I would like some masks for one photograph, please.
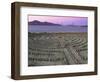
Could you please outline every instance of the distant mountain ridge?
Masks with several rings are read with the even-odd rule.
[[[56,26],[63,26],[61,24],[57,24],[49,22],[43,22],[36,20],[32,21],[27,23],[30,25],[43,25]]]
[[[49,22],[42,22],[37,20],[33,20],[35,21],[28,22],[28,25],[42,25],[55,26],[63,26],[76,27],[87,27],[87,25],[76,25],[72,24],[66,25],[57,24]]]

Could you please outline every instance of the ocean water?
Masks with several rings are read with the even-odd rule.
[[[51,26],[43,25],[45,26],[41,25],[43,26],[37,25],[28,25],[28,32],[87,32],[87,27],[83,27],[75,26]]]

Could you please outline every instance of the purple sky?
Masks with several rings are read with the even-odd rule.
[[[67,16],[40,16],[36,15],[38,16],[33,15],[29,15],[28,18],[29,23],[31,21],[38,20],[42,22],[49,22],[58,24],[67,25],[73,24],[74,25],[87,25],[88,23],[88,18],[86,17],[81,17]]]

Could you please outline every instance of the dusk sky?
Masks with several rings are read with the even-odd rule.
[[[31,16],[28,16],[28,21],[30,22],[36,20],[43,22],[49,22],[63,25],[72,25],[70,24],[77,25],[88,25],[88,18],[86,17],[80,17],[66,16],[40,16],[36,15],[38,16],[33,15],[29,15]]]

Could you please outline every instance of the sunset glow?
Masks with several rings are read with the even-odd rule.
[[[49,22],[58,24],[67,25],[72,25],[70,24],[79,25],[88,25],[88,18],[86,17],[81,17],[67,16],[45,16],[39,15],[41,16],[36,15],[38,16],[33,15],[29,15],[28,18],[28,22],[30,22],[36,20],[43,22]]]

